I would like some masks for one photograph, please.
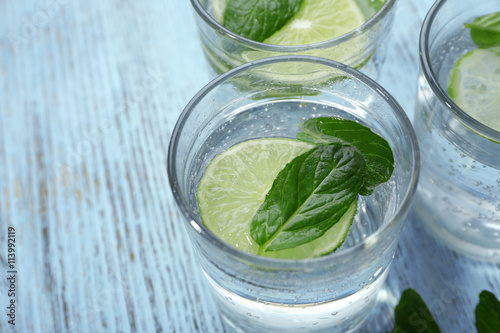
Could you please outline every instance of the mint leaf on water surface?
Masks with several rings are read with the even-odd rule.
[[[425,303],[417,292],[412,289],[407,289],[402,293],[399,304],[395,308],[395,325],[390,333],[440,333],[440,330],[438,326]]]
[[[387,141],[373,132],[368,128],[354,121],[350,120],[332,117],[322,117],[305,120],[300,126],[302,132],[297,134],[297,139],[308,142],[318,144],[326,144],[331,143],[356,147],[366,160],[366,172],[365,183],[360,194],[365,195],[371,194],[374,188],[380,184],[389,180],[394,168],[394,159],[392,151]]]
[[[354,213],[348,218],[343,217],[352,205],[356,205],[358,194],[366,195],[371,193],[374,187],[389,179],[394,169],[394,161],[392,152],[387,141],[373,132],[368,128],[354,121],[332,117],[307,119],[300,127],[302,131],[297,135],[297,139],[314,144],[314,148],[296,157],[281,170],[251,221],[250,235],[259,246],[259,253],[291,249],[319,238],[334,226],[350,226]],[[345,235],[338,238],[333,248],[337,248],[345,240]]]
[[[479,302],[477,306],[475,311],[476,321],[475,325],[478,333],[496,333],[500,332],[500,303],[496,297],[490,291],[483,290],[479,296]]]
[[[251,237],[260,245],[261,252],[288,249],[311,241],[321,236],[343,217],[357,196],[364,182],[365,168],[365,162],[363,157],[354,147],[345,147],[338,145],[319,145],[293,159],[278,175],[266,196],[264,201],[253,218],[250,228]]]
[[[500,12],[485,15],[477,18],[470,23],[466,23],[463,25],[467,28],[470,28],[470,34],[472,39],[477,46],[481,48],[496,46],[500,46]]]
[[[255,41],[261,42],[283,27],[288,21],[299,9],[303,0],[228,0],[224,16],[224,26],[237,34]]]

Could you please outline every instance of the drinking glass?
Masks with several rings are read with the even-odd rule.
[[[216,74],[221,74],[232,68],[247,62],[266,57],[285,55],[306,55],[322,57],[346,64],[359,70],[375,79],[378,78],[379,68],[385,57],[383,43],[389,33],[394,17],[396,0],[386,0],[382,7],[377,11],[370,5],[371,0],[355,0],[366,20],[361,26],[339,37],[319,43],[293,46],[286,46],[274,45],[253,41],[231,32],[214,19],[211,4],[212,0],[191,0],[195,13],[195,18],[203,48],[207,59]]]
[[[421,69],[418,81],[418,89],[414,123],[421,150],[422,167],[420,180],[414,206],[418,217],[432,234],[446,245],[458,252],[477,259],[500,262],[500,133],[472,118],[452,101],[447,92],[447,81],[451,67],[463,54],[475,47],[468,30],[464,28],[463,23],[472,21],[476,17],[500,11],[500,2],[496,0],[439,0],[433,6],[423,22],[420,38],[420,55]]]
[[[217,301],[225,325],[237,331],[260,332],[320,331],[335,332],[348,332],[359,326],[374,307],[376,296],[386,278],[415,189],[418,176],[419,158],[417,143],[411,124],[400,106],[386,91],[370,78],[347,66],[327,59],[305,56],[284,56],[263,59],[242,65],[218,77],[201,90],[187,105],[176,124],[169,147],[168,170],[171,187],[183,219],[173,222],[184,224],[202,269]],[[242,141],[259,138],[277,137],[294,138],[299,131],[298,124],[305,119],[321,116],[334,116],[357,121],[367,126],[387,140],[394,154],[395,168],[389,181],[376,187],[372,195],[359,197],[357,213],[344,243],[335,252],[318,258],[297,260],[276,259],[249,254],[227,244],[212,234],[201,222],[196,199],[197,187],[206,167],[215,156]],[[321,80],[303,80],[308,74],[322,72]],[[276,75],[275,67],[287,68],[284,74]]]

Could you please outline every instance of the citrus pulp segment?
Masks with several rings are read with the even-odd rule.
[[[450,97],[461,109],[472,117],[485,125],[494,129],[500,132],[500,47],[484,49],[480,48],[472,50],[461,57],[454,65],[450,73],[448,84],[448,92]]]
[[[352,0],[304,0],[300,9],[285,26],[265,40],[264,43],[279,45],[301,45],[312,44],[321,42],[338,37],[355,29],[365,22],[364,16],[357,4]]]

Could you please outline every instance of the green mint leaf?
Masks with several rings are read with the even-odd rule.
[[[391,332],[392,333],[440,333],[440,330],[425,303],[417,292],[412,289],[407,289],[402,293],[399,304],[395,308],[395,326]]]
[[[384,5],[386,0],[369,0],[369,5],[374,9],[377,11]]]
[[[324,144],[331,143],[343,145],[351,145],[357,148],[364,157],[366,161],[366,170],[365,183],[360,194],[365,195],[371,194],[374,188],[380,184],[389,180],[394,168],[394,160],[392,151],[387,141],[373,132],[368,128],[354,121],[350,120],[332,117],[321,117],[306,120],[300,127],[303,132],[297,133],[297,139],[308,142],[318,144]]]
[[[274,251],[292,248],[311,241],[321,236],[336,223],[340,220],[357,196],[364,181],[365,167],[365,162],[362,155],[353,147],[345,147],[338,145],[319,145],[293,159],[278,175],[260,207],[254,216],[250,228],[251,237],[260,245],[260,252]]]
[[[483,290],[479,296],[479,303],[477,306],[475,311],[476,323],[475,323],[478,333],[496,333],[500,332],[500,303],[496,297],[489,291]]]
[[[470,28],[470,34],[472,39],[477,46],[481,48],[485,48],[500,45],[500,12],[494,13],[479,17],[474,20],[470,23],[463,24],[466,28]]]
[[[235,33],[255,41],[261,42],[283,27],[288,21],[299,9],[303,0],[228,0],[224,16],[224,26]]]

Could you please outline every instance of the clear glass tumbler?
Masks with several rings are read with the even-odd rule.
[[[173,222],[184,224],[198,256],[199,261],[220,308],[222,317],[227,326],[237,331],[260,332],[318,331],[337,332],[349,332],[362,323],[374,306],[377,293],[385,281],[417,183],[419,163],[418,145],[411,124],[398,103],[379,85],[356,70],[334,61],[308,56],[284,56],[263,59],[240,66],[218,77],[199,92],[187,105],[176,124],[169,147],[168,170],[171,187],[183,219]],[[335,116],[358,121],[388,140],[394,154],[395,168],[390,181],[377,187],[372,195],[358,198],[358,211],[344,244],[332,254],[313,259],[291,260],[267,258],[246,253],[225,243],[213,235],[201,222],[196,199],[197,186],[208,164],[219,153],[244,140],[269,137],[295,138],[301,120],[320,116]],[[300,81],[311,73],[322,73],[322,81]],[[282,75],[274,76],[275,66],[287,68],[285,84]]]
[[[266,57],[288,55],[306,55],[322,57],[346,64],[359,70],[377,80],[379,68],[385,57],[384,49],[382,45],[388,35],[391,28],[395,11],[396,0],[386,0],[382,7],[377,11],[371,6],[372,0],[354,0],[357,4],[366,20],[361,26],[341,36],[324,42],[306,45],[288,46],[274,45],[253,41],[231,32],[214,19],[212,8],[212,0],[191,0],[195,13],[195,17],[204,51],[209,62],[216,74],[221,74],[232,68],[247,62]]]
[[[432,234],[449,247],[461,253],[477,259],[500,262],[500,133],[475,120],[457,106],[450,98],[447,92],[447,82],[450,70],[455,62],[464,54],[475,46],[463,24],[471,21],[476,17],[500,11],[500,2],[496,0],[440,0],[434,4],[424,21],[420,38],[420,52],[421,70],[418,82],[418,90],[414,123],[421,150],[422,167],[420,180],[414,206],[418,217]]]

